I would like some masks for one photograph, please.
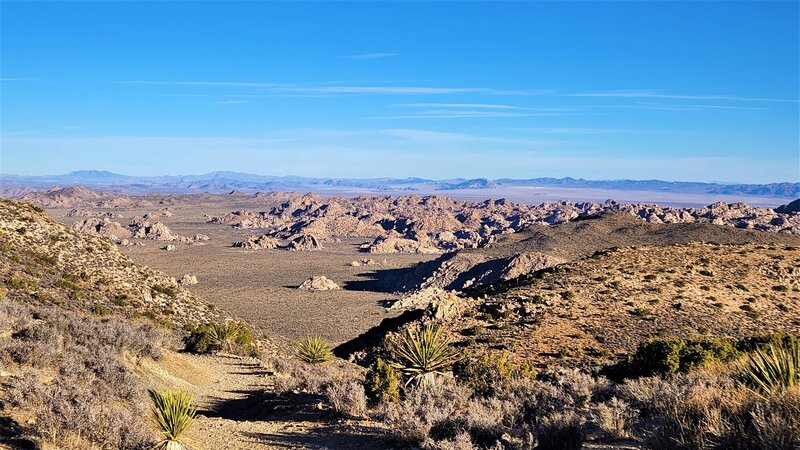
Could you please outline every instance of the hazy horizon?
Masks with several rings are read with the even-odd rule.
[[[793,2],[588,2],[455,3],[137,2],[2,2],[2,59],[0,89],[0,173],[50,176],[88,168],[144,176],[225,171],[324,178],[558,178],[660,180],[697,182],[764,183],[800,181],[799,3]]]

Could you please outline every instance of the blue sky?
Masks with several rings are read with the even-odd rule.
[[[800,181],[798,2],[612,2],[470,3],[82,2],[2,2],[0,173],[51,174],[83,169],[103,169],[133,175],[189,174],[228,169],[260,174],[335,177],[580,177],[753,182]]]

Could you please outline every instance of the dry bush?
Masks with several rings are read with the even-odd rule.
[[[454,438],[440,441],[436,441],[429,439],[425,441],[422,445],[423,448],[434,450],[476,450],[479,448],[474,445],[469,434],[470,433],[462,432],[457,434]]]
[[[419,445],[431,438],[438,440],[442,440],[455,436],[431,436],[431,431],[437,426],[445,423],[450,424],[452,417],[456,411],[462,411],[467,404],[472,393],[466,388],[442,376],[431,378],[412,387],[406,391],[406,397],[398,403],[387,404],[384,421],[388,427],[393,438],[401,444]]]
[[[760,448],[782,450],[800,448],[800,389],[795,388],[786,392],[782,392],[775,395],[764,405],[756,405],[752,412],[754,429],[754,440]]]
[[[586,407],[593,398],[605,396],[610,390],[610,382],[606,379],[602,377],[595,377],[587,373],[577,369],[557,368],[552,375],[554,385],[565,395],[570,398],[574,405],[580,407]]]
[[[325,390],[325,394],[334,411],[339,414],[352,417],[363,417],[367,411],[367,401],[363,385],[356,381],[344,381],[341,380],[332,382]]]
[[[580,415],[573,411],[556,412],[540,418],[536,427],[536,450],[580,450],[583,446],[585,435],[583,428],[584,420]]]
[[[139,380],[124,362],[125,358],[161,357],[164,334],[150,325],[133,323],[123,319],[111,318],[100,320],[54,307],[39,306],[34,307],[9,301],[1,301],[0,308],[6,338],[0,339],[0,363],[15,367],[15,375],[8,379],[3,402],[14,408],[32,413],[35,421],[24,431],[56,446],[71,448],[110,448],[131,449],[146,448],[153,443],[145,418],[147,412],[142,410],[144,390]]]
[[[605,433],[610,437],[617,439],[629,438],[632,424],[638,419],[638,411],[630,407],[628,403],[613,396],[609,401],[596,405],[592,413],[592,417],[594,421],[600,428]]]
[[[729,376],[701,372],[687,376],[676,377],[659,383],[663,389],[646,389],[647,394],[640,396],[646,404],[648,398],[655,399],[650,407],[651,425],[645,434],[645,445],[653,450],[669,449],[687,450],[728,449],[751,450],[795,450],[800,447],[800,396],[796,389],[778,393],[766,398],[740,385]],[[631,392],[630,386],[621,390]],[[641,394],[642,390],[634,389],[637,394]],[[657,385],[650,381],[649,386]]]
[[[275,381],[275,389],[276,393],[300,392],[312,394],[324,394],[325,390],[332,382],[355,381],[362,378],[360,369],[356,366],[342,360],[335,360],[329,365],[314,365],[301,362],[293,358],[275,358],[269,362],[276,372]]]

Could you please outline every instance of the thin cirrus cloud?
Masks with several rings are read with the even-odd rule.
[[[599,91],[567,94],[567,96],[580,97],[596,97],[619,98],[642,98],[665,99],[702,100],[752,101],[797,103],[799,99],[787,99],[767,98],[725,95],[691,95],[666,93],[662,91],[640,90],[612,90],[608,91]]]
[[[748,110],[752,111],[765,110],[768,108],[756,107],[735,106],[721,105],[697,104],[668,104],[646,103],[636,103],[638,104],[626,105],[598,105],[601,107],[608,108],[638,109],[663,111],[698,112],[712,110]]]
[[[511,117],[542,116],[556,116],[569,114],[565,112],[518,112],[483,110],[428,110],[422,111],[415,114],[403,115],[375,116],[369,118],[375,119],[443,119],[466,118],[488,118]]]
[[[124,82],[129,84],[186,87],[236,87],[254,89],[262,92],[285,94],[333,95],[340,94],[359,95],[366,94],[389,95],[427,95],[470,94],[505,95],[537,95],[549,92],[545,90],[514,90],[483,87],[412,86],[344,85],[303,85],[276,83],[231,81],[169,81],[147,80],[132,80]]]
[[[425,108],[429,107],[446,108],[461,108],[484,109],[515,110],[525,110],[530,108],[518,106],[502,104],[465,103],[402,103],[390,105],[393,107],[414,108]]]
[[[399,55],[397,53],[385,52],[378,52],[374,53],[365,53],[345,55],[341,57],[345,59],[359,60],[363,60],[380,59],[394,57]]]
[[[224,105],[245,104],[250,102],[247,100],[221,100],[216,102],[216,104],[223,105]]]

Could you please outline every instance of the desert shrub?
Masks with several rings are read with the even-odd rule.
[[[187,329],[189,333],[185,340],[185,346],[188,351],[199,353],[214,353],[222,351],[230,353],[241,354],[252,354],[254,350],[254,340],[252,332],[243,322],[239,321],[228,320],[222,323],[209,323],[197,326],[188,326]]]
[[[394,359],[394,365],[409,377],[409,382],[416,381],[431,374],[440,374],[459,359],[458,351],[451,345],[449,339],[443,337],[441,328],[436,325],[429,324],[421,327],[407,329],[396,344],[392,345],[389,350]]]
[[[366,414],[367,408],[367,401],[363,385],[356,381],[335,381],[325,388],[326,396],[334,411],[339,414],[352,417],[360,417]]]
[[[602,377],[596,377],[579,369],[561,368],[555,368],[548,376],[552,379],[551,382],[557,389],[558,394],[567,399],[567,404],[582,407],[586,406],[595,396],[604,396],[606,392],[610,389],[608,380]]]
[[[400,378],[396,369],[391,365],[381,358],[377,358],[365,375],[364,386],[367,397],[374,403],[380,403],[395,402],[399,401],[400,393]]]
[[[333,357],[333,354],[328,341],[322,337],[316,336],[309,336],[300,341],[295,344],[296,351],[295,356],[298,360],[308,364],[321,365],[329,363]]]
[[[796,388],[765,396],[760,396],[738,384],[728,374],[710,373],[701,371],[693,374],[680,375],[667,379],[645,378],[628,382],[619,390],[625,396],[639,397],[634,402],[648,405],[646,427],[642,438],[649,449],[708,450],[738,449],[743,450],[796,449],[800,441],[800,392]]]
[[[138,378],[128,367],[123,358],[160,357],[165,335],[150,324],[140,324],[113,317],[100,319],[50,306],[32,306],[6,300],[0,303],[0,316],[7,334],[0,339],[0,363],[13,362],[20,365],[19,371],[4,382],[4,403],[32,415],[34,421],[25,432],[59,448],[93,448],[101,445],[107,448],[144,449],[153,444],[145,419],[146,415],[142,400],[144,390]]]
[[[741,355],[733,341],[725,339],[700,338],[692,339],[664,338],[653,338],[640,343],[634,354],[626,360],[608,368],[605,373],[616,379],[658,375],[673,375],[677,373],[686,373],[715,361],[732,361]]]
[[[747,362],[741,373],[742,378],[749,386],[763,394],[770,394],[800,386],[800,342],[792,341],[785,345],[779,345],[771,344],[765,348],[759,348],[749,354]]]
[[[525,363],[516,364],[510,360],[509,354],[505,351],[488,353],[477,358],[461,360],[454,365],[453,372],[457,379],[466,384],[477,393],[483,395],[491,395],[499,391],[504,390],[514,382],[520,379],[534,380],[536,376],[536,369],[529,364]]]
[[[151,292],[154,297],[159,294],[164,295],[171,298],[175,298],[178,292],[177,287],[168,285],[156,284],[151,287]]]
[[[442,377],[430,377],[427,382],[416,384],[408,389],[405,397],[400,402],[387,404],[384,421],[387,426],[389,434],[400,444],[418,446],[431,437],[432,430],[453,429],[452,427],[441,427],[440,424],[452,424],[452,418],[456,411],[462,411],[468,403],[471,393],[467,388]],[[454,437],[438,435],[436,440],[444,440]]]
[[[580,450],[583,446],[585,435],[583,428],[584,420],[581,416],[572,411],[566,411],[564,412],[558,412],[542,417],[538,422],[536,429],[537,450]]]
[[[159,431],[161,438],[155,448],[166,450],[178,450],[190,448],[183,441],[183,436],[191,424],[196,414],[196,409],[193,405],[193,396],[185,391],[175,391],[169,390],[159,391],[149,390],[149,394],[152,402],[151,419]]]
[[[762,449],[793,450],[800,448],[800,389],[791,389],[771,396],[764,406],[757,406],[752,410],[753,431],[752,435],[757,446]]]
[[[310,394],[324,394],[326,388],[333,382],[350,381],[360,381],[360,373],[355,365],[341,360],[336,360],[326,365],[316,365],[304,363],[294,358],[276,358],[269,362],[274,368],[275,374],[275,391],[280,394],[291,392],[302,392]]]
[[[800,345],[800,335],[788,333],[782,333],[778,333],[764,334],[751,336],[741,339],[736,343],[736,347],[742,352],[751,352],[755,350],[768,347],[772,345],[781,346],[787,346]]]
[[[596,406],[591,414],[594,421],[604,433],[613,438],[620,439],[629,437],[631,427],[638,417],[638,412],[634,409],[626,402],[613,396],[608,402],[601,403]]]

